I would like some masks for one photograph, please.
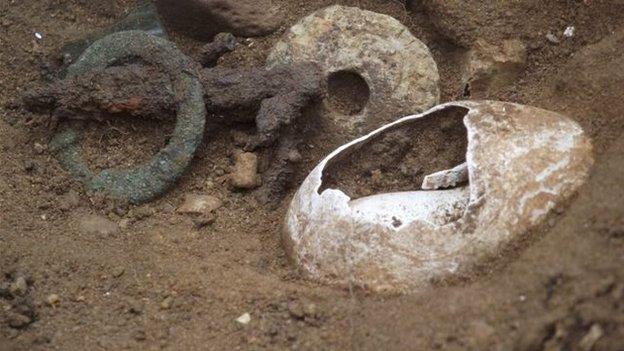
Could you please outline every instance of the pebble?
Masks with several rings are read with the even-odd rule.
[[[122,276],[125,272],[125,268],[123,267],[118,267],[114,269],[112,275],[113,273],[113,277],[118,278]]]
[[[170,309],[173,305],[174,300],[173,297],[169,296],[162,301],[160,307],[162,308],[160,309],[166,310]]]
[[[51,294],[46,298],[46,302],[49,306],[53,307],[59,304],[60,302],[60,296],[56,294]]]
[[[28,289],[28,285],[26,279],[23,277],[19,277],[10,285],[9,290],[9,292],[14,296],[23,296],[27,293]]]
[[[190,194],[186,194],[182,205],[178,208],[177,212],[183,214],[194,214],[207,215],[219,208],[223,205],[222,201],[218,198],[214,196],[208,195]]]
[[[261,180],[258,171],[258,157],[254,153],[246,152],[240,152],[235,155],[235,164],[230,175],[230,182],[233,187],[240,189],[254,189],[261,185]]]
[[[555,44],[559,44],[560,42],[558,38],[552,33],[547,33],[546,36],[546,38],[550,43]]]
[[[302,160],[302,156],[299,152],[299,151],[293,149],[288,152],[288,161],[292,163],[298,163]]]
[[[491,91],[497,91],[504,87],[512,85],[521,77],[527,62],[527,49],[525,44],[519,40],[505,40],[499,43],[490,43],[484,40],[477,40],[469,51],[465,54],[465,62],[462,74],[462,82],[469,90],[471,97],[482,97],[489,96]]]
[[[604,334],[602,327],[598,324],[593,324],[590,329],[588,333],[580,340],[579,345],[580,350],[585,351],[591,351],[596,343]]]
[[[576,28],[573,26],[568,26],[565,30],[563,34],[566,38],[572,38],[574,36]]]
[[[251,315],[248,313],[244,313],[243,315],[239,316],[236,320],[239,324],[246,325],[250,323],[251,319]]]
[[[86,215],[81,219],[79,224],[82,231],[88,234],[110,235],[119,232],[119,226],[114,222],[110,220],[105,217],[98,215]]]

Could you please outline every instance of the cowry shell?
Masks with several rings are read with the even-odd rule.
[[[509,245],[522,239],[530,229],[544,220],[549,212],[572,195],[584,183],[593,162],[591,142],[576,123],[561,115],[537,108],[510,103],[489,101],[468,101],[442,104],[422,114],[405,117],[338,148],[318,164],[305,180],[294,197],[287,213],[284,228],[284,243],[292,260],[307,277],[322,282],[344,286],[352,285],[378,291],[415,291],[427,288],[434,281],[470,272],[483,262],[496,257]],[[463,168],[467,168],[469,184],[446,190],[418,190],[378,194],[352,200],[340,189],[327,188],[321,192],[323,172],[331,165],[339,164],[353,151],[385,133],[407,126],[412,122],[452,108],[465,108],[463,119],[468,138],[466,164],[425,177],[425,188],[432,189],[452,185],[462,178]]]

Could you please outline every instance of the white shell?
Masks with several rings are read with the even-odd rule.
[[[284,232],[284,242],[293,261],[309,278],[342,286],[353,285],[379,291],[412,291],[425,288],[433,281],[472,271],[477,265],[502,253],[506,246],[521,239],[531,228],[540,223],[557,204],[574,194],[578,187],[584,183],[592,164],[591,143],[576,123],[558,114],[537,108],[502,102],[484,101],[480,102],[457,102],[440,105],[425,113],[403,118],[338,148],[323,160],[308,176],[294,197],[286,217]],[[323,172],[329,162],[339,162],[354,148],[385,132],[448,107],[462,107],[468,110],[463,121],[468,133],[467,162],[469,185],[447,190],[421,190],[380,194],[352,200],[339,189],[326,189],[319,195]],[[458,220],[449,221],[449,213],[457,215]],[[448,172],[456,173],[461,167]]]

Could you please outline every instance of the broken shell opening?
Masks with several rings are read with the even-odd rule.
[[[576,123],[561,115],[533,107],[494,101],[464,101],[441,105],[425,113],[406,117],[338,148],[321,161],[301,185],[288,210],[284,228],[284,240],[292,259],[309,278],[344,286],[358,286],[379,291],[424,289],[434,282],[471,273],[483,263],[501,256],[506,248],[527,238],[527,232],[543,221],[548,213],[560,203],[571,197],[586,179],[592,162],[590,142]],[[373,147],[385,139],[392,148],[379,150],[389,171],[400,169],[400,162],[394,162],[393,153],[400,148],[403,139],[412,140],[415,144],[407,143],[410,150],[415,147],[423,166],[433,166],[423,171],[420,179],[412,178],[410,182],[390,182],[387,193],[358,194],[364,186],[373,180],[361,177],[366,164],[375,158]],[[455,188],[439,190],[417,190],[419,180],[423,181],[422,189],[439,189],[435,185],[445,185],[452,176],[468,177],[470,182]],[[438,149],[418,149],[428,144],[427,135],[434,137]],[[402,130],[411,132],[400,138],[392,134]],[[434,160],[446,160],[446,164],[426,163]]]
[[[352,116],[362,112],[368,103],[370,96],[370,89],[368,84],[364,78],[359,74],[353,71],[347,70],[340,70],[329,75],[327,79],[327,87],[328,91],[327,104],[330,110],[343,115]]]
[[[452,175],[460,165],[465,164],[468,141],[466,128],[462,120],[469,111],[465,107],[449,106],[440,110],[434,111],[417,119],[409,120],[398,124],[362,142],[331,160],[323,171],[319,194],[328,189],[340,190],[353,200],[377,194],[413,191],[421,191],[421,184],[430,183],[426,190],[455,187],[467,184],[467,171],[450,181],[445,181],[445,176]]]

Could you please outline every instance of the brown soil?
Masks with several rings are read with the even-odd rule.
[[[342,160],[335,160],[323,173],[323,184],[320,191],[330,188],[339,189],[353,199],[380,193],[419,190],[425,176],[430,174],[457,166],[465,162],[467,145],[467,132],[462,120],[468,110],[461,108],[448,108],[428,115],[423,118],[387,131],[362,146]]]
[[[359,75],[355,73],[347,71],[340,71],[331,74],[327,80],[327,96],[329,107],[334,111],[348,116],[357,114],[362,111],[368,102],[370,95],[370,90],[365,80]]]
[[[0,2],[0,261],[0,350],[171,349],[432,350],[583,350],[592,335],[600,335],[592,350],[621,350],[624,343],[624,127],[624,14],[620,0],[534,2],[533,17],[504,2],[488,2],[486,11],[471,11],[471,17],[455,19],[471,25],[469,35],[454,39],[455,32],[437,33],[440,26],[429,5],[409,13],[399,0],[273,0],[286,14],[284,27],[271,36],[247,40],[242,48],[220,59],[221,66],[259,66],[281,33],[299,18],[323,6],[340,3],[388,14],[403,22],[430,47],[439,67],[443,101],[462,98],[459,64],[464,44],[469,38],[499,39],[504,36],[521,38],[530,50],[525,74],[514,85],[489,93],[489,98],[529,104],[561,112],[578,121],[594,140],[597,164],[590,179],[570,206],[559,210],[522,250],[507,252],[497,264],[488,265],[471,280],[442,285],[429,291],[399,296],[380,296],[361,291],[344,291],[303,280],[288,262],[279,237],[287,199],[275,210],[257,204],[253,193],[229,191],[225,182],[236,140],[230,126],[211,126],[190,170],[173,190],[157,201],[135,208],[116,208],[99,199],[85,195],[80,184],[71,180],[45,148],[51,134],[47,125],[15,104],[29,84],[46,75],[45,59],[66,43],[113,22],[135,4],[128,0],[26,0]],[[160,147],[165,135],[152,138],[139,128],[103,151],[93,145],[87,151],[101,166],[126,162],[120,155],[139,157]],[[174,213],[186,193],[205,193],[220,197],[224,203],[212,225],[197,227],[192,218]],[[298,184],[320,158],[344,139],[322,134],[326,127],[321,124],[317,134],[307,140],[293,181]],[[203,44],[172,32],[171,38],[183,51],[198,60]],[[93,214],[123,225],[119,228],[101,225],[104,230],[88,230]],[[575,37],[565,40],[560,33],[569,24],[577,26]],[[100,124],[101,133],[113,133],[122,123]],[[544,39],[547,32],[559,33],[560,43],[555,45]],[[248,311],[252,321],[243,327],[234,320]],[[461,31],[462,25],[448,16],[442,24]],[[504,13],[490,26],[492,13]],[[35,31],[44,36],[35,40]]]

